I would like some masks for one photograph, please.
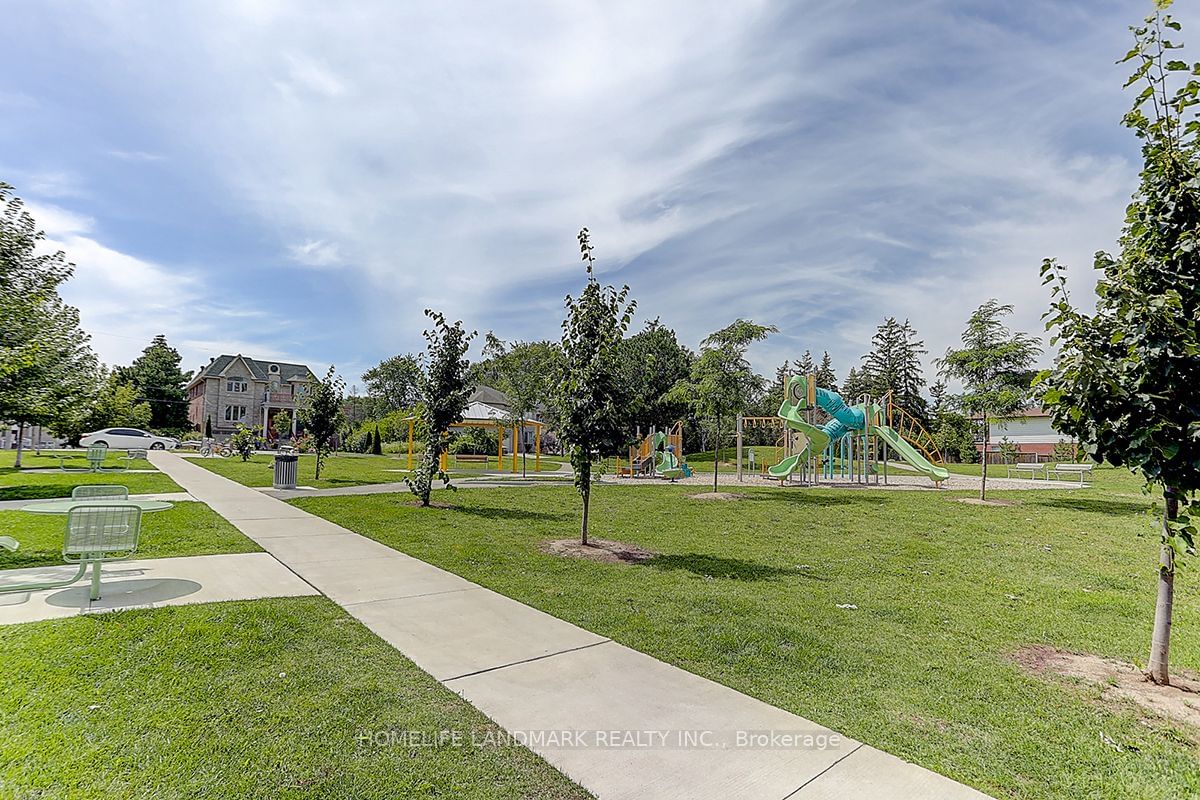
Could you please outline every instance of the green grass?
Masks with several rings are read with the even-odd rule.
[[[261,548],[201,502],[178,502],[170,509],[145,514],[136,558],[152,558],[230,553],[258,552]],[[63,564],[61,552],[66,520],[66,515],[35,514],[18,510],[0,511],[0,535],[8,535],[18,540],[21,548],[14,552],[0,550],[0,569],[10,569]]]
[[[412,747],[386,744],[386,732],[457,730],[481,738],[499,733],[493,723],[324,598],[294,598],[122,611],[0,628],[0,653],[4,654],[4,679],[0,687],[0,797],[213,798],[320,798],[581,798],[589,795],[532,753],[515,746]],[[358,737],[384,731],[382,747]]]
[[[689,501],[690,487],[597,487],[593,492],[593,536],[634,542],[661,554],[643,565],[610,565],[558,558],[539,551],[541,541],[578,535],[578,498],[568,488],[471,490],[438,496],[454,510],[417,509],[396,496],[304,498],[296,505],[605,636],[789,710],[1002,798],[1174,798],[1200,795],[1200,769],[1190,734],[1128,706],[1113,712],[1101,705],[1097,688],[1027,675],[1009,656],[1022,645],[1041,644],[1139,662],[1146,658],[1153,608],[1157,538],[1139,512],[1147,506],[1134,478],[1110,469],[1092,490],[995,493],[1022,502],[1010,507],[979,507],[954,502],[971,493],[747,488],[747,499],[732,504]],[[1173,660],[1175,669],[1200,670],[1200,573],[1189,565],[1178,575]]]
[[[9,467],[0,469],[0,500],[12,500],[69,497],[74,486],[89,484],[115,484],[127,486],[131,494],[165,493],[183,491],[176,483],[162,473],[34,473]]]
[[[407,476],[407,456],[382,456],[351,454],[327,456],[319,481],[315,476],[315,455],[301,455],[298,465],[298,485],[322,488],[400,482]],[[193,459],[191,462],[244,485],[256,487],[272,485],[274,455],[256,454],[244,463],[239,456],[223,459],[219,458]],[[485,464],[465,463],[454,469],[452,461],[451,474],[467,476],[484,472]],[[542,465],[543,471],[557,471],[560,461],[556,459],[543,459]],[[534,461],[530,458],[527,467],[529,473],[534,473]],[[496,463],[493,457],[488,468],[495,469]],[[518,459],[518,476],[521,465]]]
[[[22,455],[22,469],[30,469],[58,468],[64,463],[69,468],[87,469],[89,465],[86,457],[87,449],[74,449],[70,450],[44,451],[39,455],[34,451],[26,450]],[[107,468],[155,469],[148,460],[139,458],[131,460],[125,458],[126,452],[122,450],[109,450],[102,465]],[[12,468],[15,464],[16,450],[0,450],[0,468]]]

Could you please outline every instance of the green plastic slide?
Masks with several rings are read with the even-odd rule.
[[[822,429],[808,423],[801,415],[801,410],[789,394],[780,406],[778,416],[784,419],[789,428],[802,434],[807,440],[805,447],[798,453],[784,459],[779,463],[768,468],[768,473],[771,477],[783,480],[793,474],[807,459],[810,451],[818,453],[822,452],[830,441],[829,435]]]
[[[941,482],[949,477],[949,471],[943,467],[937,466],[928,461],[923,455],[893,429],[887,426],[875,426],[871,430],[879,436],[909,464],[918,471],[936,482]]]

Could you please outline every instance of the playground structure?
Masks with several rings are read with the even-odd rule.
[[[838,393],[816,386],[814,375],[794,375],[788,381],[784,398],[776,417],[739,417],[737,427],[737,480],[743,480],[743,431],[746,426],[779,425],[783,431],[778,443],[784,455],[775,465],[764,464],[762,477],[780,480],[781,485],[798,474],[802,483],[818,483],[822,480],[865,483],[887,483],[888,450],[939,486],[949,475],[933,437],[909,414],[893,403],[890,391],[879,399],[863,395],[855,405],[848,405]],[[822,425],[816,425],[818,410],[830,418]]]
[[[497,471],[505,472],[505,443],[509,436],[512,445],[509,449],[509,472],[518,473],[519,454],[517,445],[526,427],[534,429],[534,472],[540,471],[540,454],[543,425],[540,421],[524,419],[515,422],[494,418],[486,419],[464,419],[450,426],[450,430],[457,428],[490,428],[495,430],[497,441]],[[415,449],[414,445],[416,417],[412,416],[404,418],[408,425],[407,454],[407,467],[410,472],[415,467]],[[444,449],[440,456],[440,469],[444,471],[449,469],[450,454]]]
[[[620,457],[616,463],[616,474],[632,477],[661,477],[672,481],[681,477],[689,477],[693,474],[691,468],[682,460],[683,448],[683,422],[676,422],[668,431],[659,431],[653,426],[648,434],[629,448],[628,468],[622,468]]]

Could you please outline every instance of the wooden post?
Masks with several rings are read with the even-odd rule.
[[[540,458],[541,436],[541,426],[537,425],[535,428],[535,472],[540,472]]]
[[[518,434],[518,424],[513,424],[511,432],[512,440],[511,457],[511,472],[516,474],[517,470]]]

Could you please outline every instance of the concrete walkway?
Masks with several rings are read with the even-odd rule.
[[[759,799],[870,798],[979,799],[986,795],[840,735],[812,722],[662,662],[477,585],[165,452],[149,454],[157,467],[421,667],[469,701],[568,776],[601,798]]]
[[[65,588],[0,594],[0,625],[20,623],[73,616],[84,613],[129,608],[152,608],[170,605],[313,595],[319,593],[266,552],[121,561],[102,566],[102,597],[95,601],[90,600],[90,571],[85,578]],[[36,581],[42,582],[68,578],[78,570],[74,565],[57,565],[4,571],[0,575],[0,589]]]

